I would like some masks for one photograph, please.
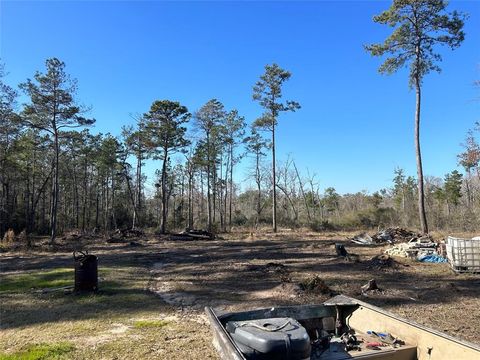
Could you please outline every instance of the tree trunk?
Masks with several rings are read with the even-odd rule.
[[[168,150],[164,147],[164,157],[162,167],[161,183],[162,195],[162,210],[161,227],[160,231],[162,235],[166,233],[167,211],[167,201],[166,180],[166,169],[168,158],[167,159],[168,154]]]
[[[83,194],[82,215],[82,233],[84,233],[86,229],[86,212],[87,206],[88,186],[88,178],[87,169],[88,165],[87,162],[87,158],[85,155],[84,164],[84,169],[83,190]]]
[[[418,186],[418,206],[421,229],[423,234],[428,234],[428,227],[425,210],[424,187],[423,172],[421,155],[420,142],[420,120],[421,98],[421,91],[420,80],[417,75],[415,79],[416,95],[416,102],[415,125],[415,137],[416,159],[417,166]]]
[[[50,227],[51,231],[50,244],[54,244],[56,236],[57,224],[57,218],[58,198],[59,190],[58,192],[59,176],[59,152],[58,133],[59,132],[55,131],[54,136],[54,178],[52,184],[53,184],[52,188],[52,199],[51,216]]]
[[[212,230],[212,211],[211,205],[210,184],[210,174],[211,170],[210,157],[210,140],[209,133],[207,133],[207,205],[208,209],[207,220],[207,229],[210,233]]]
[[[136,198],[135,205],[137,217],[139,217],[141,210],[142,205],[141,204],[141,192],[142,188],[141,184],[142,172],[142,155],[141,151],[138,152],[137,165],[137,185]],[[139,223],[138,219],[136,222]]]
[[[275,147],[275,119],[272,119],[272,170],[273,192],[273,197],[272,216],[272,220],[273,232],[276,233],[277,231],[277,215],[276,182],[276,168]]]
[[[467,206],[469,210],[471,207],[471,196],[470,183],[471,173],[470,168],[466,168],[467,176],[465,179],[465,183],[467,196]]]
[[[258,228],[262,207],[261,206],[261,188],[260,167],[260,151],[257,151],[256,156],[256,171],[257,195],[257,207],[256,205],[257,213],[255,227]]]
[[[232,211],[233,191],[233,168],[234,164],[233,155],[233,146],[231,146],[230,151],[230,183],[229,206],[229,226],[231,229],[232,225]]]

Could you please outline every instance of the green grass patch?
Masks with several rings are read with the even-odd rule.
[[[158,328],[163,327],[169,324],[169,322],[164,320],[139,320],[134,323],[134,328],[140,329],[145,328]]]
[[[67,268],[58,268],[60,269],[24,274],[17,274],[5,275],[0,277],[0,292],[23,292],[32,289],[37,289],[66,286],[74,284],[74,270]]]
[[[0,360],[39,360],[58,359],[62,359],[67,357],[65,356],[76,348],[72,344],[65,342],[61,343],[53,344],[43,344],[33,345],[29,346],[23,350],[12,354],[0,354]]]

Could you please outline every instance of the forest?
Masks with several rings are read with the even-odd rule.
[[[265,72],[253,88],[252,96],[267,112],[249,124],[238,109],[226,109],[220,100],[212,99],[200,108],[190,110],[175,100],[157,100],[142,114],[135,117],[135,125],[123,126],[119,137],[95,132],[93,126],[96,120],[85,117],[89,111],[76,98],[77,80],[70,77],[64,64],[59,58],[46,59],[45,67],[17,87],[1,82],[0,175],[0,233],[2,237],[9,228],[18,234],[50,235],[53,242],[56,235],[74,229],[84,232],[105,233],[120,228],[153,228],[160,233],[188,228],[200,228],[224,232],[236,227],[255,228],[271,224],[274,207],[276,211],[275,225],[291,228],[307,227],[315,231],[365,229],[398,225],[419,229],[418,208],[418,179],[406,175],[402,168],[392,169],[392,186],[372,193],[363,192],[338,194],[334,186],[320,189],[318,175],[297,167],[292,156],[278,162],[272,173],[272,155],[276,119],[281,112],[300,110],[300,103],[282,100],[282,85],[292,74],[275,64],[265,66]],[[426,176],[424,180],[426,215],[431,228],[470,231],[478,230],[480,211],[480,126],[478,122],[467,131],[457,156],[459,168],[440,176]],[[156,165],[154,188],[147,187],[143,162],[152,158]],[[233,173],[240,162],[248,163],[248,172],[240,175],[249,180],[249,186],[241,190]],[[20,92],[27,96],[28,102],[24,104],[17,103]],[[2,64],[1,77],[5,75],[6,67]]]

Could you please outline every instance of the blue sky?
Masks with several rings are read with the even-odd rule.
[[[317,173],[321,189],[332,185],[340,192],[373,191],[391,185],[394,167],[404,167],[408,174],[415,175],[415,159],[413,141],[415,94],[409,89],[406,70],[390,76],[382,76],[376,71],[382,60],[370,56],[363,49],[363,44],[382,41],[392,30],[372,22],[372,16],[387,8],[391,2],[377,1],[242,2],[52,1],[48,2],[6,1],[0,2],[1,20],[0,56],[9,74],[5,81],[14,86],[43,68],[45,59],[56,56],[65,62],[69,73],[79,81],[78,97],[83,104],[92,106],[91,116],[98,119],[94,131],[119,135],[121,126],[134,122],[128,114],[146,112],[154,99],[178,100],[193,112],[211,98],[219,98],[228,109],[237,108],[249,123],[261,114],[261,107],[252,101],[252,87],[266,64],[275,62],[292,72],[292,78],[284,89],[285,98],[300,101],[301,111],[280,116],[277,136],[277,150],[279,161],[292,155],[302,172]],[[480,1],[452,1],[449,8],[468,12],[470,17],[466,24],[466,39],[460,49],[443,51],[442,73],[427,75],[423,88],[422,135],[424,173],[441,177],[458,166],[456,159],[466,132],[480,117],[480,90],[473,88],[473,81],[480,78]],[[248,161],[244,161],[235,174],[238,180],[244,180]]]

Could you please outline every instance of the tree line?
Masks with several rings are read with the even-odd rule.
[[[276,64],[266,65],[265,70],[253,87],[252,97],[263,109],[263,113],[249,125],[237,109],[228,109],[217,99],[212,99],[193,112],[176,100],[157,100],[142,114],[135,117],[135,124],[123,127],[120,136],[92,133],[90,128],[96,121],[87,117],[89,110],[76,101],[77,81],[69,76],[62,61],[55,58],[47,59],[44,72],[38,72],[15,89],[4,82],[4,66],[0,72],[0,184],[0,236],[9,228],[28,233],[49,234],[52,244],[57,235],[69,229],[105,232],[118,228],[156,227],[161,234],[173,229],[203,227],[211,231],[228,231],[234,226],[258,226],[270,222],[275,232],[278,226],[308,226],[317,229],[368,227],[402,223],[406,226],[418,226],[426,233],[430,223],[436,228],[452,227],[472,228],[479,220],[480,151],[477,138],[478,127],[469,131],[458,159],[465,172],[465,176],[455,170],[441,179],[423,176],[420,146],[421,87],[425,74],[439,70],[440,55],[434,51],[435,44],[457,48],[464,39],[463,26],[466,15],[456,12],[446,13],[446,1],[394,0],[390,8],[374,18],[375,22],[392,26],[394,30],[384,43],[367,45],[366,50],[375,56],[389,55],[379,70],[388,74],[409,65],[409,82],[416,92],[415,131],[414,141],[417,155],[417,178],[407,177],[402,169],[395,169],[393,187],[371,194],[365,193],[339,195],[333,187],[320,191],[316,174],[302,174],[291,158],[282,163],[276,160],[275,133],[280,115],[284,112],[300,110],[300,104],[292,100],[283,100],[282,85],[291,78],[291,73]],[[241,193],[234,179],[234,169],[242,159],[252,164],[248,176],[254,185]],[[158,162],[153,195],[148,195],[144,166],[148,158]],[[19,91],[27,96],[29,102],[20,106],[18,102]]]

